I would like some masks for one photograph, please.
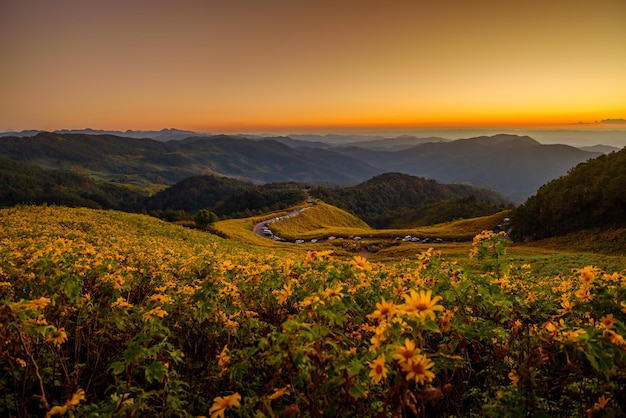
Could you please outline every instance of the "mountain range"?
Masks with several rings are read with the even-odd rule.
[[[516,203],[522,202],[537,191],[540,186],[566,173],[578,164],[602,154],[565,145],[542,144],[530,137],[504,134],[455,140],[440,138],[337,136],[250,137],[239,135],[186,136],[190,131],[165,130],[161,131],[126,131],[123,136],[93,131],[86,133],[40,132],[30,136],[13,135],[0,138],[0,156],[16,161],[38,165],[45,168],[64,169],[87,175],[97,180],[105,180],[147,188],[157,185],[168,186],[193,175],[214,174],[262,183],[294,181],[322,185],[354,185],[386,172],[397,172],[436,180],[441,183],[459,183],[497,191]],[[162,139],[145,138],[150,132]],[[179,138],[175,140],[162,140],[168,136]]]

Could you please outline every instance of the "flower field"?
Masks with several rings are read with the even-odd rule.
[[[165,223],[149,217],[110,211],[29,206],[0,210],[0,416],[164,416],[313,416],[403,416],[412,417],[531,416],[535,417],[626,416],[626,273],[584,266],[549,277],[535,276],[529,266],[510,263],[502,235],[485,232],[476,236],[466,260],[449,260],[430,249],[402,261],[375,264],[358,256],[339,258],[329,251],[305,251],[299,254],[260,249]]]

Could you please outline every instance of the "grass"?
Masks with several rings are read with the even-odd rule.
[[[332,250],[336,257],[350,257],[357,253],[368,256],[371,261],[390,262],[405,259],[415,259],[422,252],[432,248],[448,259],[466,262],[472,246],[471,239],[482,230],[490,230],[510,213],[505,211],[489,216],[460,220],[420,228],[377,230],[369,227],[356,217],[331,205],[320,202],[315,206],[301,205],[290,209],[244,219],[236,219],[221,221],[215,224],[215,229],[227,238],[261,248],[293,254],[315,251]],[[516,243],[508,247],[508,259],[519,264],[530,264],[534,273],[543,276],[554,276],[566,271],[586,265],[594,265],[606,271],[621,271],[626,269],[626,262],[618,250],[625,249],[626,229],[610,231],[587,231],[576,234],[529,243]],[[303,239],[306,243],[295,245],[291,242],[280,242],[268,239],[252,232],[253,224],[285,215],[293,209],[309,207],[296,216],[273,223],[271,229],[276,234],[290,240]],[[441,243],[419,243],[396,241],[391,239],[408,235],[424,238],[441,238],[447,241]],[[333,235],[339,237],[360,236],[365,238],[361,241],[347,240],[328,241],[323,243],[309,243],[312,238],[323,239]]]

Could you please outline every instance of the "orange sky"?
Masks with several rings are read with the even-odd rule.
[[[84,128],[105,129],[159,129],[167,127],[216,132],[241,132],[356,128],[495,127],[562,126],[574,123],[626,118],[626,0],[514,0],[370,1],[335,0],[181,1],[157,0],[0,0],[0,130]],[[611,124],[610,128],[626,128],[626,124]]]

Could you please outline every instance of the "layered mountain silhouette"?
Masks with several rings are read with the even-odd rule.
[[[143,186],[158,184],[170,185],[192,175],[215,174],[262,183],[295,181],[321,184],[354,185],[386,172],[398,172],[436,180],[441,183],[459,183],[497,191],[515,202],[520,203],[536,192],[541,185],[564,174],[574,166],[600,154],[565,145],[544,145],[527,136],[503,135],[447,141],[436,138],[407,148],[407,139],[397,140],[388,151],[380,148],[380,139],[374,144],[345,143],[340,146],[320,146],[324,141],[312,142],[309,147],[302,139],[284,138],[284,140],[221,135],[193,137],[167,142],[150,139],[102,134],[42,132],[30,137],[8,136],[0,139],[0,155],[12,160],[38,165],[45,168],[70,170],[99,179]]]

